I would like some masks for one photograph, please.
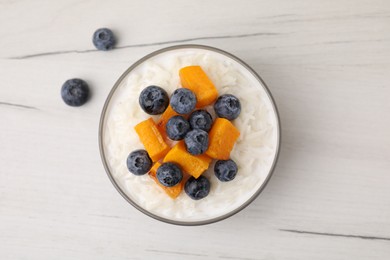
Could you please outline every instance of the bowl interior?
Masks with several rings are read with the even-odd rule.
[[[234,214],[241,210],[256,198],[265,186],[271,175],[278,157],[280,145],[280,125],[276,106],[268,89],[259,76],[247,65],[235,56],[218,49],[206,46],[196,45],[181,45],[167,48],[151,53],[135,63],[118,79],[107,99],[103,109],[99,130],[99,142],[102,160],[108,176],[119,193],[130,203],[145,214],[162,221],[174,224],[187,225],[197,225],[210,223],[221,220]],[[151,116],[143,112],[138,103],[138,97],[141,90],[148,85],[158,85],[164,88],[170,94],[181,85],[178,73],[179,68],[191,65],[200,65],[206,72],[216,86],[220,94],[230,93],[236,95],[240,99],[242,106],[242,111],[239,117],[234,122],[241,134],[230,157],[239,165],[239,172],[233,181],[225,183],[219,182],[213,174],[213,162],[204,175],[210,179],[212,188],[208,197],[198,201],[191,200],[184,192],[175,200],[170,199],[153,181],[147,174],[143,176],[135,176],[129,173],[126,167],[126,158],[131,151],[143,148],[134,130],[135,125]],[[212,106],[205,108],[215,116]],[[157,122],[159,116],[153,116]]]

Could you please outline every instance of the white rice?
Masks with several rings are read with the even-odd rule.
[[[157,215],[168,219],[184,221],[199,221],[217,217],[225,214],[237,208],[250,198],[263,183],[269,172],[276,155],[277,141],[277,123],[272,105],[265,91],[256,78],[237,62],[221,54],[201,49],[183,49],[163,53],[153,57],[140,65],[128,75],[124,79],[113,96],[107,111],[103,135],[104,148],[108,165],[115,180],[125,193],[140,206]],[[180,86],[179,69],[191,65],[199,65],[203,68],[217,88],[220,94],[230,93],[238,97],[241,101],[242,109],[240,116],[234,121],[234,125],[238,128],[241,134],[231,154],[231,158],[237,163],[239,170],[235,179],[230,182],[222,183],[213,175],[214,160],[205,174],[211,182],[211,190],[207,198],[197,201],[190,199],[183,191],[179,197],[174,200],[164,193],[147,174],[143,176],[136,176],[128,172],[126,165],[126,159],[130,151],[144,148],[134,129],[135,125],[149,117],[139,106],[138,101],[139,93],[146,87],[150,85],[157,85],[162,87],[170,94]],[[213,112],[212,107],[208,107],[209,112]]]

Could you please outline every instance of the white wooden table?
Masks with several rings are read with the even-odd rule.
[[[390,259],[390,2],[386,0],[294,1],[265,0],[261,1],[112,1],[22,1],[0,0],[0,259],[300,259]],[[235,54],[251,65],[263,78],[273,93],[280,111],[282,124],[282,151],[275,173],[267,188],[248,208],[227,220],[211,225],[195,227],[180,227],[159,222],[144,215],[131,206],[117,193],[104,172],[98,150],[97,134],[99,117],[105,98],[116,80],[133,62],[152,51],[179,43],[196,43],[214,46]],[[62,82],[73,77],[83,78],[90,84],[93,94],[91,100],[82,108],[67,107],[59,97]],[[102,26],[112,28],[118,38],[118,49],[108,52],[95,51],[90,39],[94,30]]]

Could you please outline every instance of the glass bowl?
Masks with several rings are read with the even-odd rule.
[[[212,47],[200,45],[179,45],[158,50],[145,56],[128,68],[116,82],[109,94],[102,110],[99,128],[99,145],[102,162],[110,180],[119,193],[133,206],[147,215],[161,221],[178,225],[199,225],[208,224],[228,218],[248,206],[263,190],[271,177],[279,155],[281,134],[279,117],[275,103],[269,90],[258,74],[244,62],[228,52]],[[148,85],[157,85],[167,88],[169,94],[180,85],[178,69],[188,65],[201,65],[215,84],[220,94],[231,93],[239,97],[242,105],[242,111],[239,117],[234,122],[240,130],[241,134],[231,155],[240,168],[236,178],[229,183],[219,182],[213,174],[214,161],[205,175],[210,179],[211,187],[210,194],[204,199],[197,201],[192,201],[183,191],[176,201],[168,197],[153,181],[147,174],[140,176],[133,175],[127,171],[126,162],[127,155],[134,150],[143,148],[133,128],[135,124],[150,117],[140,109],[138,102],[139,92]],[[209,107],[211,114],[213,107]],[[155,115],[154,120],[159,120]]]

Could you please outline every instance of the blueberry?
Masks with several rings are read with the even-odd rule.
[[[214,171],[215,175],[220,181],[225,182],[233,180],[237,174],[238,168],[236,164],[233,160],[229,159],[230,160],[218,160],[215,165],[214,167]]]
[[[168,163],[163,163],[157,170],[156,174],[157,178],[161,184],[167,187],[171,187],[176,185],[182,181],[183,175],[181,170],[180,167],[175,164],[176,163],[166,162]]]
[[[174,91],[171,97],[170,104],[173,110],[180,114],[187,114],[191,112],[195,107],[197,100],[195,95],[191,90],[183,88],[179,88]]]
[[[199,200],[206,197],[209,193],[210,189],[210,184],[209,180],[205,177],[201,175],[201,176],[196,179],[194,177],[190,177],[185,184],[185,185],[184,189],[186,194],[191,198],[195,200]]]
[[[89,89],[88,84],[84,81],[80,79],[76,78],[72,79],[70,79],[66,81],[65,82],[62,86],[61,91],[61,95],[63,100],[67,105],[76,107],[85,104],[88,99],[89,93]]]
[[[193,129],[187,133],[184,140],[187,148],[187,150],[190,154],[194,155],[198,155],[204,153],[208,148],[209,142],[208,133],[200,129]]]
[[[174,116],[169,119],[166,125],[166,132],[168,136],[171,140],[182,140],[190,129],[190,125],[188,121],[183,117],[178,115],[179,116]]]
[[[167,92],[162,88],[157,86],[151,85],[142,90],[139,97],[139,103],[141,107],[146,113],[151,115],[155,115],[163,113],[168,106],[169,104],[169,98]]]
[[[189,122],[191,126],[192,129],[199,129],[203,130],[207,132],[211,129],[212,121],[213,123],[211,115],[205,110],[197,110],[193,112],[192,112],[189,118]]]
[[[93,35],[93,43],[98,50],[102,50],[105,51],[109,50],[113,48],[116,42],[115,38],[112,31],[110,29],[106,28],[101,28],[97,30],[96,30]]]
[[[215,103],[214,106],[215,111],[219,117],[225,118],[229,120],[233,120],[237,118],[239,115],[241,111],[241,107],[239,99],[233,95],[229,94],[225,94],[225,95],[220,96]]]
[[[130,153],[127,158],[127,167],[129,171],[135,175],[143,175],[147,173],[151,169],[152,165],[152,161],[148,154],[145,150],[136,150]]]

